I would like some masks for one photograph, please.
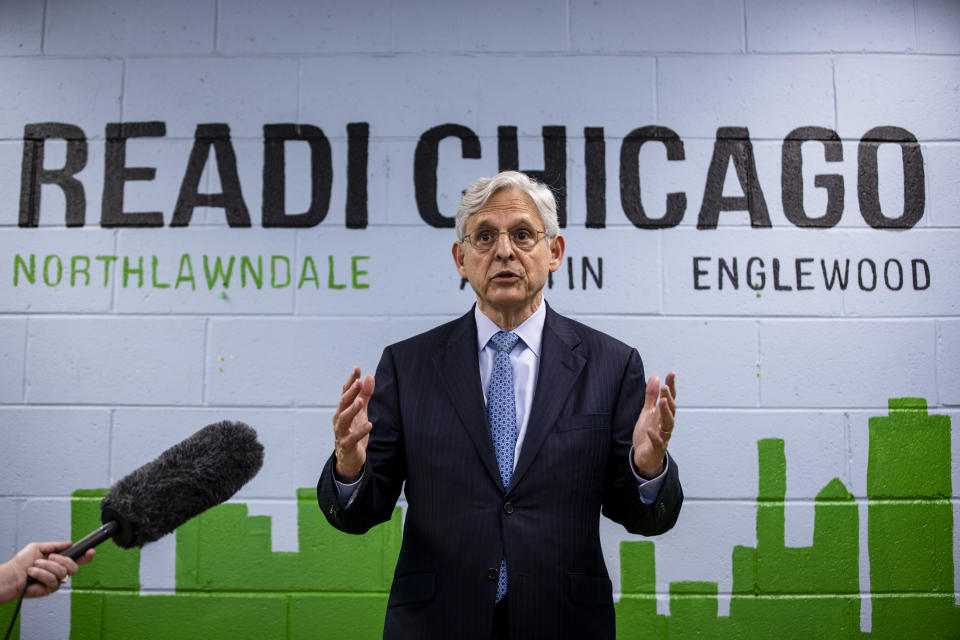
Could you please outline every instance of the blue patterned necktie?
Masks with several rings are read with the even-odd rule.
[[[489,340],[497,350],[488,390],[487,409],[492,438],[501,478],[505,489],[509,487],[513,471],[514,453],[518,436],[514,378],[509,354],[519,340],[519,336],[513,332],[499,331]],[[497,590],[496,601],[500,601],[507,591],[507,573],[505,559],[501,561]]]

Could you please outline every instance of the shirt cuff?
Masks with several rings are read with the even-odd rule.
[[[352,483],[347,484],[340,481],[336,478],[336,474],[331,470],[337,491],[340,504],[342,508],[348,508],[352,503],[362,478],[362,472],[361,474],[361,478]]]
[[[669,469],[669,456],[665,456],[663,471],[657,477],[650,479],[646,479],[639,475],[638,471],[633,462],[633,457],[634,449],[631,447],[628,460],[628,464],[632,473],[637,481],[637,485],[642,504],[651,504],[655,502],[658,496],[668,469]]]

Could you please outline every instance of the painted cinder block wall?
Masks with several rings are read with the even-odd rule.
[[[651,376],[677,370],[682,411],[673,443],[687,498],[676,529],[645,543],[604,521],[601,527],[623,637],[735,637],[746,620],[759,635],[817,634],[814,619],[843,635],[912,636],[897,620],[922,620],[927,636],[946,636],[955,627],[960,558],[960,443],[949,427],[960,412],[960,8],[951,1],[492,2],[107,1],[7,0],[0,7],[0,331],[0,555],[7,558],[28,541],[81,536],[94,526],[97,492],[202,426],[226,417],[254,425],[267,450],[264,469],[233,501],[136,554],[101,546],[99,559],[56,595],[24,605],[22,638],[183,637],[184,628],[212,637],[377,637],[403,512],[370,539],[337,535],[311,507],[310,490],[332,445],[330,420],[340,384],[354,363],[372,371],[384,345],[466,312],[472,299],[447,258],[454,232],[443,226],[466,183],[508,165],[546,174],[565,194],[569,259],[545,296],[553,306],[637,346]],[[940,545],[936,555],[910,564],[871,553],[881,543],[908,554],[917,537]],[[266,124],[304,136],[265,161]],[[313,213],[308,227],[267,227],[265,209],[288,214]],[[235,258],[229,286],[213,270]],[[903,432],[899,457],[886,427]],[[850,268],[842,289],[832,268]]]

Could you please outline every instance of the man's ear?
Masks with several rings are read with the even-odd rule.
[[[461,277],[466,278],[466,274],[463,262],[464,262],[464,252],[462,242],[454,242],[452,248],[452,254],[457,270]]]
[[[549,268],[552,273],[558,270],[562,264],[565,248],[565,241],[562,235],[558,235],[550,242],[549,249],[550,247],[551,256]]]

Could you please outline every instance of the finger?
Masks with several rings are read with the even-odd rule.
[[[669,434],[665,434],[659,429],[651,429],[648,433],[649,440],[654,451],[658,457],[662,457],[667,447],[669,439]]]
[[[345,388],[339,401],[337,411],[335,415],[337,415],[349,407],[355,400],[361,389],[361,384],[358,378],[350,386]]]
[[[656,407],[657,400],[659,395],[660,383],[658,376],[652,376],[648,381],[646,386],[645,401],[644,407],[651,408]]]
[[[360,398],[356,398],[351,404],[338,415],[334,425],[335,437],[339,440],[349,432],[352,423],[354,419],[363,407],[364,403]]]
[[[42,570],[54,576],[58,582],[68,578],[68,572],[66,567],[54,561],[47,559],[39,559],[34,564],[34,568]]]
[[[95,554],[95,549],[89,549],[83,556],[76,561],[77,565],[82,565],[90,563],[93,559]]]
[[[347,390],[356,380],[360,378],[361,372],[360,367],[355,366],[347,380],[344,384],[342,388],[342,393],[345,393]]]
[[[68,557],[57,554],[53,554],[48,557],[48,560],[63,567],[65,570],[67,575],[62,577],[65,578],[76,574],[79,569],[76,562]]]
[[[339,440],[340,449],[348,448],[347,449],[351,448],[368,436],[372,430],[372,423],[368,421],[362,425],[352,429]]]
[[[666,400],[672,414],[675,414],[676,412],[677,405],[668,387],[666,385],[661,388],[661,400]]]
[[[35,566],[27,569],[27,574],[40,584],[30,586],[25,594],[29,597],[37,597],[51,593],[57,590],[61,584],[59,579],[53,574],[41,568]]]
[[[366,407],[367,402],[374,392],[375,384],[375,380],[373,375],[367,374],[360,382],[359,395]]]
[[[36,543],[37,548],[44,556],[62,551],[70,547],[72,543],[69,541],[57,541],[55,542],[42,542]]]
[[[675,421],[674,414],[670,407],[668,399],[665,398],[660,400],[660,432],[669,438],[675,425]]]
[[[675,400],[677,396],[676,386],[675,379],[676,381],[676,376],[675,372],[669,372],[666,378],[666,385],[670,388],[671,395]]]
[[[355,366],[347,380],[344,384],[341,390],[341,396],[336,410],[332,419],[334,426],[338,423],[340,413],[352,403],[359,389],[356,382],[360,379],[361,372],[360,368]]]

